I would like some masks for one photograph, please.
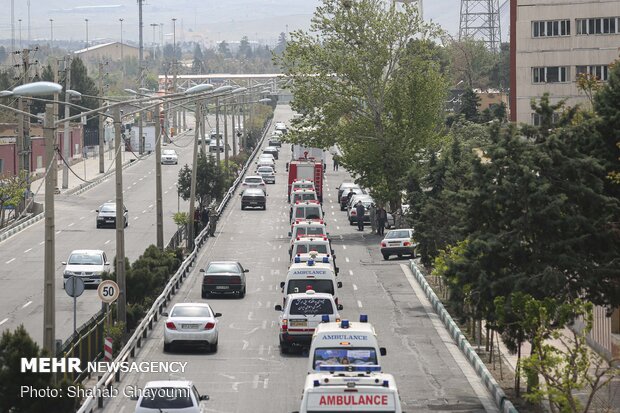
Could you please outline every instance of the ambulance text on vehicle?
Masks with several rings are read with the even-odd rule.
[[[367,322],[368,318],[366,315],[360,315],[360,322],[351,322],[347,319],[337,323],[322,323],[314,331],[309,354],[308,373],[318,372],[327,367],[332,368],[345,367],[350,365],[373,369],[381,365],[381,356],[385,356],[387,352],[385,348],[379,346],[376,333],[372,325]]]

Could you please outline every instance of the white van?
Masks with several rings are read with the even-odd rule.
[[[287,274],[286,281],[281,282],[280,286],[284,295],[303,292],[309,288],[317,292],[331,294],[334,298],[336,304],[338,304],[337,289],[342,287],[342,282],[336,280],[336,274],[331,264],[320,262],[309,261],[302,263],[295,263],[290,266]]]
[[[380,373],[339,373],[335,374],[315,373],[307,376],[302,397],[300,411],[294,413],[345,412],[365,412],[402,413],[400,398],[394,377],[390,374]]]
[[[350,365],[367,368],[372,372],[382,365],[379,357],[387,355],[386,349],[379,346],[376,334],[372,325],[367,322],[367,315],[360,315],[360,322],[351,322],[345,319],[338,323],[322,323],[315,329],[312,340],[309,355],[308,373],[323,371],[327,369],[340,369]]]

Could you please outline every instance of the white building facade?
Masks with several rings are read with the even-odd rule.
[[[512,8],[516,15],[512,17],[511,47],[516,47],[512,70],[514,78],[513,84],[516,88],[512,102],[512,110],[516,109],[513,120],[530,124],[536,124],[540,121],[530,108],[531,99],[540,97],[547,91],[550,95],[553,103],[565,98],[567,106],[588,103],[586,96],[578,90],[576,81],[580,73],[588,73],[596,76],[602,81],[606,81],[609,73],[609,65],[619,57],[620,39],[620,0],[512,0],[515,4]]]

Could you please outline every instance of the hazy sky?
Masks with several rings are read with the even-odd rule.
[[[234,41],[246,35],[252,40],[270,43],[275,42],[279,33],[308,27],[310,18],[319,0],[146,0],[143,7],[144,39],[145,44],[159,43],[163,37],[164,42],[171,42],[173,35],[172,19],[176,18],[176,33],[177,41],[195,40],[211,43],[223,40]],[[14,1],[14,26],[16,47],[19,48],[20,32],[23,48],[27,45],[28,38],[38,42],[48,42],[53,35],[53,39],[86,41],[86,26],[88,25],[89,42],[119,41],[121,36],[121,23],[119,19],[123,18],[123,40],[138,41],[138,11],[137,0],[30,0],[30,33],[28,33],[28,0],[2,0],[5,10],[0,21],[0,38],[11,39],[11,21],[10,4]],[[460,0],[427,0],[424,4],[424,17],[442,25],[449,33],[458,34]],[[502,17],[502,32],[507,33],[507,15]]]

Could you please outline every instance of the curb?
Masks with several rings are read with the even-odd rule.
[[[31,225],[43,219],[45,210],[43,209],[40,213],[18,225],[0,234],[0,242],[1,242],[20,232]],[[115,169],[112,169],[94,181],[87,184],[83,184],[77,187],[68,190],[60,195],[78,195],[94,187],[102,182],[115,172]],[[138,158],[133,159],[124,163],[122,167],[123,170],[138,163]],[[142,160],[150,156],[152,154],[146,154],[141,158]]]
[[[491,374],[454,321],[432,289],[413,260],[410,260],[410,268],[414,275],[417,281],[424,291],[431,304],[459,348],[491,394],[497,406],[502,413],[518,413],[518,411],[512,403],[508,400],[504,391]]]

